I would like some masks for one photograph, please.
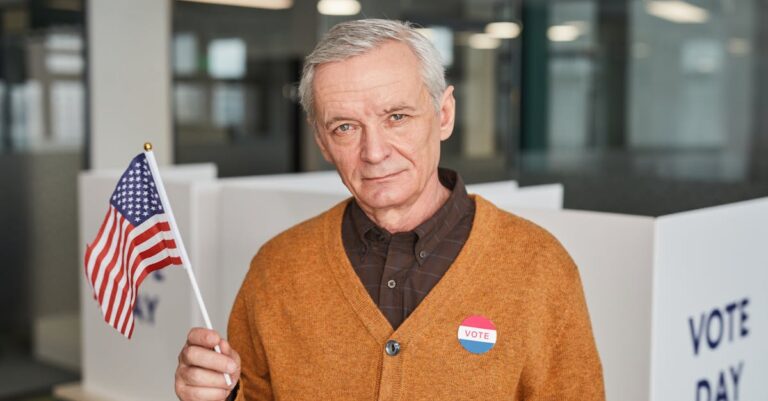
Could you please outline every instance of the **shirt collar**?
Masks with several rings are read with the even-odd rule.
[[[419,264],[422,264],[426,257],[435,249],[442,239],[447,237],[448,235],[461,220],[464,216],[472,211],[473,203],[467,192],[462,179],[455,171],[440,168],[437,172],[442,185],[451,190],[449,197],[445,203],[428,219],[413,230],[416,234],[418,238],[414,251]]]
[[[420,265],[446,235],[451,232],[466,214],[471,212],[474,205],[471,199],[468,195],[462,179],[456,172],[448,169],[438,168],[438,177],[441,184],[451,191],[448,199],[432,216],[411,231],[416,237],[416,242],[414,248],[415,258]],[[393,236],[388,231],[376,225],[364,212],[354,200],[350,205],[350,217],[355,234],[367,248],[374,242],[389,242]]]

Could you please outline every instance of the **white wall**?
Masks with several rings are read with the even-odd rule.
[[[94,0],[87,2],[88,24],[88,52],[91,132],[90,167],[95,169],[110,168],[123,168],[126,161],[141,151],[143,142],[152,141],[159,164],[170,164],[173,144],[172,137],[170,91],[170,53],[171,5],[169,0]]]

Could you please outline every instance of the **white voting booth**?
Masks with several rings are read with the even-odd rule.
[[[677,400],[707,401],[768,399],[768,391],[761,383],[768,374],[768,247],[760,246],[768,237],[768,199],[655,218],[579,211],[561,210],[563,189],[559,184],[519,188],[512,181],[468,186],[468,192],[478,193],[505,209],[538,223],[559,238],[579,265],[605,375],[608,401]],[[282,230],[323,211],[349,196],[335,172],[267,176],[217,180],[197,167],[172,178],[168,168],[163,170],[166,186],[215,328],[223,332],[232,302],[253,255],[263,243]],[[138,319],[133,339],[129,341],[103,322],[85,282],[82,296],[84,365],[82,391],[103,400],[173,400],[173,375],[177,356],[189,327],[203,325],[184,271],[164,269],[162,281],[148,278],[139,293],[146,297],[144,319]],[[116,171],[111,181],[101,173],[81,176],[81,243],[93,238],[106,208],[106,199],[117,177]]]
[[[655,250],[651,367],[652,371],[651,395],[654,400],[768,400],[768,198],[659,218],[656,225]]]
[[[531,220],[549,230],[563,243],[579,266],[598,346],[603,364],[608,401],[723,401],[768,399],[768,246],[768,198],[654,218],[567,210],[559,211],[525,210],[512,206],[500,206]]]

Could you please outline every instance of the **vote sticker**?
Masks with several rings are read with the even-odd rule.
[[[487,352],[494,347],[497,339],[497,333],[496,328],[492,321],[482,316],[475,315],[469,317],[462,321],[458,329],[458,339],[461,345],[468,351],[474,354],[482,354]]]

